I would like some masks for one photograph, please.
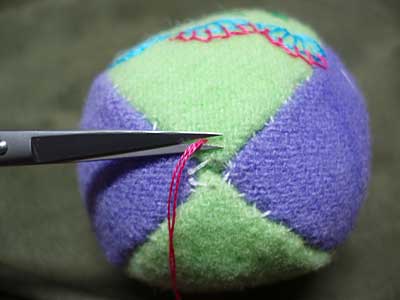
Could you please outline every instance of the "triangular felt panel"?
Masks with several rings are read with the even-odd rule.
[[[175,233],[175,246],[178,284],[182,290],[216,290],[228,288],[236,288],[252,286],[288,278],[317,269],[329,262],[330,254],[306,246],[301,238],[282,225],[270,221],[257,208],[246,203],[235,189],[218,175],[206,170],[199,177],[199,181],[208,186],[200,186],[192,193],[187,202],[179,207]],[[168,287],[170,282],[168,263],[168,236],[167,223],[163,222],[158,230],[151,235],[146,243],[136,250],[128,266],[128,271],[133,277],[162,286]]]

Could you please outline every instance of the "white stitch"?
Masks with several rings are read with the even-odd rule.
[[[262,217],[266,217],[272,213],[270,212],[272,211],[269,210],[265,211],[263,214],[262,212]]]
[[[157,122],[154,122],[153,126],[153,130],[156,130],[157,128]]]
[[[228,181],[230,174],[230,172],[228,172],[224,175],[223,180],[224,181],[226,181],[224,182]]]
[[[190,185],[194,187],[201,186],[202,186],[206,187],[207,185],[208,184],[197,181],[192,177],[190,177],[189,180],[188,179]]]
[[[341,68],[341,72],[342,74],[346,79],[354,91],[355,90],[356,90],[355,86],[351,79],[350,79],[348,75],[343,68],[342,70]]]
[[[189,168],[187,172],[189,176],[190,175],[191,176],[204,167],[209,163],[209,159],[207,159],[196,166],[192,168]]]

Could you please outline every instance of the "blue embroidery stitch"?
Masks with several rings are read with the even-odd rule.
[[[318,42],[310,37],[300,34],[292,34],[285,28],[272,24],[252,23],[244,19],[221,19],[204,24],[195,26],[175,34],[163,34],[157,35],[132,48],[124,53],[113,61],[110,67],[113,67],[130,59],[138,55],[147,49],[162,41],[168,40],[192,41],[209,42],[215,39],[222,39],[229,38],[236,35],[259,34],[263,35],[273,44],[281,48],[292,56],[301,58],[309,64],[325,68],[327,67],[327,61],[325,52]]]
[[[118,57],[111,63],[110,67],[113,67],[130,59],[138,55],[147,49],[153,46],[158,43],[168,39],[171,35],[169,34],[161,34],[150,38],[138,45],[126,51]]]

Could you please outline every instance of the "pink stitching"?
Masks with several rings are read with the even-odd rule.
[[[175,299],[177,300],[181,299],[180,294],[177,287],[177,278],[176,265],[174,243],[174,234],[176,219],[176,213],[178,198],[178,192],[182,173],[186,163],[194,153],[202,147],[208,141],[205,139],[201,139],[188,146],[178,161],[173,171],[169,191],[167,206],[168,231],[169,235],[169,265],[171,282],[172,288],[175,294]],[[171,220],[171,205],[172,199],[173,197],[172,218]]]
[[[175,36],[170,38],[170,40],[177,40],[185,42],[196,41],[208,43],[215,39],[225,39],[237,35],[243,35],[258,34],[262,35],[272,44],[284,50],[288,54],[293,57],[300,58],[308,64],[317,66],[325,69],[329,66],[325,56],[318,53],[314,54],[315,58],[314,58],[312,53],[307,49],[303,49],[303,54],[296,45],[291,49],[286,45],[282,36],[275,39],[271,36],[271,31],[269,28],[259,29],[254,23],[249,22],[246,24],[235,24],[235,28],[230,30],[225,26],[221,24],[220,27],[224,34],[218,33],[214,33],[209,29],[203,29],[207,36],[205,37],[199,34],[197,29],[193,29],[188,37],[187,31],[180,32]],[[304,41],[301,39],[302,47],[304,48]],[[294,39],[293,35],[290,36]]]

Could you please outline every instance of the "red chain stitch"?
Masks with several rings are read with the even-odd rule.
[[[187,162],[193,154],[203,146],[208,141],[205,139],[201,139],[188,146],[178,161],[173,171],[170,185],[167,206],[168,211],[167,214],[168,223],[169,243],[169,265],[171,281],[172,288],[175,294],[175,299],[177,300],[181,299],[180,294],[177,287],[177,280],[176,265],[174,243],[174,234],[176,219],[176,213],[178,198],[178,192],[182,173]],[[171,211],[172,193],[174,193],[173,196],[172,219],[171,218]]]

